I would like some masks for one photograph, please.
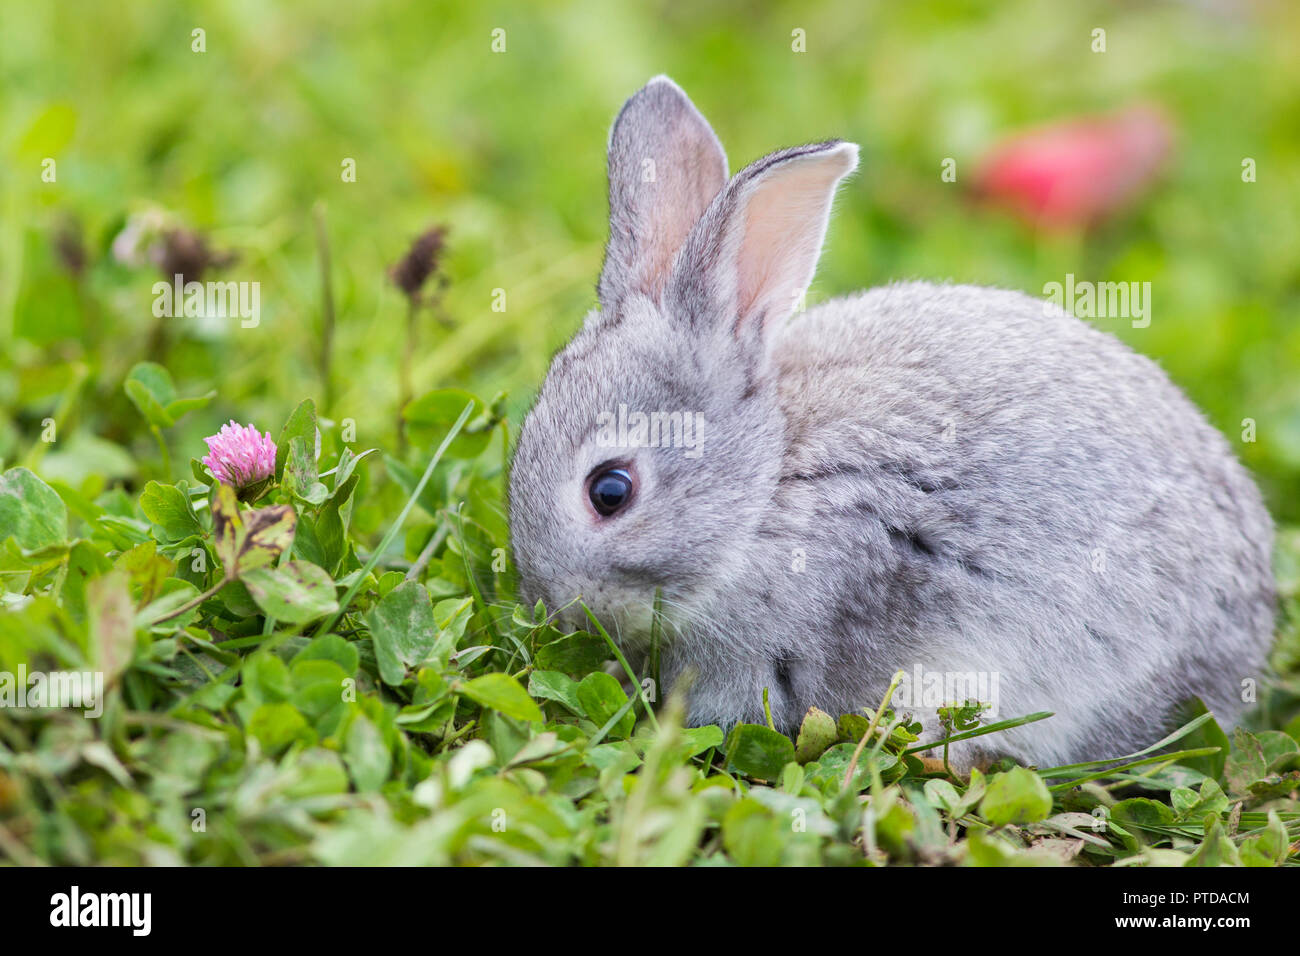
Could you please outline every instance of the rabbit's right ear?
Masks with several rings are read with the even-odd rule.
[[[666,76],[657,76],[627,101],[611,128],[608,152],[610,235],[597,291],[603,310],[610,311],[628,294],[642,294],[657,300],[665,287],[673,260],[697,220],[728,181],[727,158],[713,130],[682,90]]]
[[[858,147],[852,143],[832,140],[778,151],[745,167],[718,196],[692,230],[679,256],[665,296],[669,313],[686,321],[695,329],[729,327],[737,337],[764,342],[771,328],[794,312],[812,280],[826,231],[833,198],[839,182],[858,166]]]

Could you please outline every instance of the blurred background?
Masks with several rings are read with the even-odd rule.
[[[1051,281],[1151,282],[1151,324],[1135,329],[1128,318],[1094,320],[1160,362],[1224,433],[1255,473],[1280,521],[1300,522],[1300,5],[1290,2],[949,2],[643,3],[254,2],[74,3],[3,3],[0,52],[0,460],[26,464],[91,496],[119,483],[132,492],[165,467],[121,388],[128,368],[145,359],[167,367],[180,395],[218,394],[169,433],[180,477],[203,437],[231,418],[273,429],[303,397],[314,397],[326,418],[355,420],[360,446],[393,447],[403,355],[416,393],[449,386],[507,395],[505,407],[517,424],[556,349],[592,306],[606,228],[604,150],[608,126],[623,100],[657,72],[673,76],[716,127],[735,169],[778,146],[837,136],[863,144],[862,170],[842,192],[811,301],[899,278],[924,278],[1002,286],[1040,295]],[[152,284],[179,269],[191,278],[260,283],[260,325],[154,317]],[[1102,193],[1055,214],[1007,195],[1040,188],[1066,150],[1061,175],[1103,183]],[[1081,117],[1113,115],[1149,103],[1158,156],[1129,157],[1121,126],[1072,126]],[[446,232],[425,245],[413,348],[408,345],[409,299],[390,270],[434,226]],[[46,419],[56,419],[58,441],[40,441]],[[333,297],[332,333],[324,301],[323,272]]]

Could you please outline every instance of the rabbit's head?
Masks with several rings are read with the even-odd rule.
[[[707,122],[673,81],[658,76],[629,100],[612,126],[608,150],[610,236],[598,289],[600,309],[589,314],[577,336],[557,355],[519,437],[509,482],[512,537],[523,600],[543,599],[552,610],[580,596],[600,616],[612,620],[629,639],[644,631],[656,587],[663,589],[667,610],[689,609],[693,598],[726,585],[746,557],[746,548],[779,476],[785,427],[767,345],[773,330],[794,312],[813,276],[836,183],[857,165],[857,147],[837,140],[771,153],[728,180],[726,156]]]

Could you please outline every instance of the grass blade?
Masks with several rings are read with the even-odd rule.
[[[650,703],[646,700],[639,680],[633,672],[621,651],[591,610],[587,606],[584,602],[578,601],[587,616],[610,647],[634,687],[633,700],[640,699],[643,703],[646,714],[655,730],[659,731],[659,725]]]
[[[1218,752],[1219,747],[1204,747],[1157,755],[1102,769],[1084,776],[1070,779],[1047,788],[1053,792],[1074,787],[1086,782],[1107,777],[1117,772],[1156,763],[1172,763],[1184,758],[1202,756]],[[1044,771],[1039,771],[1039,776],[1044,776]]]
[[[956,734],[931,742],[917,744],[903,752],[904,756],[942,746],[949,743],[970,739],[1039,721],[1054,716],[1054,712],[1037,712],[1026,716],[1010,719]]]
[[[1089,761],[1068,765],[1063,765],[1038,771],[1042,777],[1060,776],[1064,772],[1090,768],[1113,764],[1145,756],[1186,736],[1213,718],[1213,714],[1208,712],[1199,716],[1156,743],[1136,752],[1113,758]]]
[[[375,549],[345,594],[339,601],[339,609],[317,628],[314,636],[321,636],[332,630],[339,618],[350,605],[361,584],[377,564],[399,532],[431,477],[433,472],[446,450],[465,424],[474,407],[474,402],[469,402],[441,443],[427,465],[423,474],[396,520]]]

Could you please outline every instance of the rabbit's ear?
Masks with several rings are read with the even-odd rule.
[[[608,150],[610,236],[597,292],[603,308],[609,310],[628,294],[640,293],[657,300],[666,284],[673,259],[697,220],[726,183],[728,174],[726,155],[711,127],[673,80],[658,75],[627,101],[611,128]]]
[[[814,275],[826,231],[833,196],[840,180],[858,166],[858,146],[840,140],[777,151],[743,169],[721,193],[692,230],[682,251],[668,291],[670,309],[701,329],[721,320],[735,323],[736,334],[751,334],[788,316],[797,308]]]

